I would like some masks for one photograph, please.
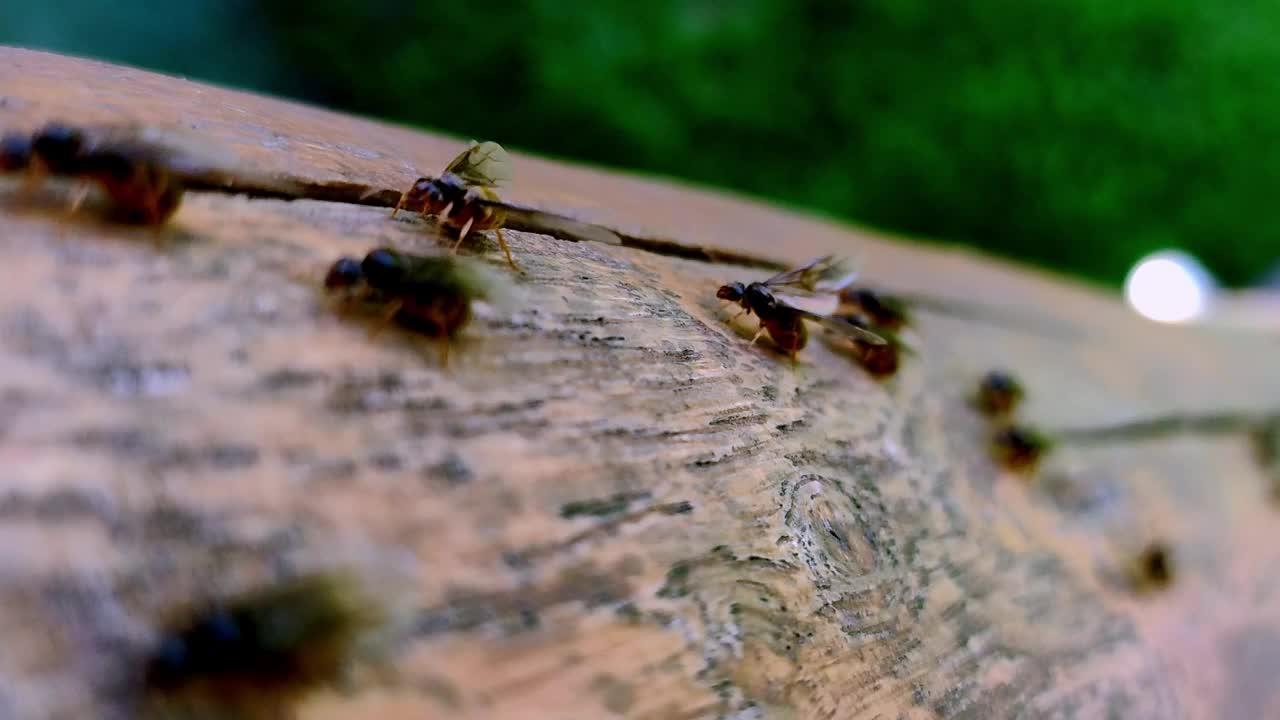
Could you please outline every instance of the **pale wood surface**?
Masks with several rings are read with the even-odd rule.
[[[440,243],[419,219],[389,220],[385,208],[191,193],[163,237],[20,201],[14,180],[0,186],[4,282],[0,284],[0,717],[90,717],[129,702],[114,677],[170,604],[274,572],[283,561],[397,567],[380,592],[415,613],[414,632],[394,660],[402,682],[313,698],[302,717],[459,718],[1249,718],[1280,717],[1274,679],[1280,668],[1280,530],[1268,478],[1243,433],[1184,434],[1060,448],[1031,482],[997,471],[984,454],[985,424],[964,403],[977,375],[996,365],[1014,370],[1030,389],[1023,418],[1048,429],[1101,426],[1168,414],[1275,412],[1280,405],[1276,333],[1156,327],[1128,313],[1117,299],[1037,272],[955,251],[900,242],[703,191],[518,155],[513,198],[604,222],[630,234],[753,252],[792,263],[826,251],[857,252],[879,286],[964,303],[970,315],[922,311],[910,338],[918,353],[892,381],[875,383],[838,349],[814,341],[795,370],[765,345],[748,350],[751,323],[728,326],[715,287],[763,272],[516,232],[508,235],[527,276],[515,281],[518,304],[482,315],[444,372],[431,346],[394,330],[371,340],[365,326],[334,314],[316,285],[327,262],[384,243],[431,250]],[[0,128],[29,129],[52,117],[81,122],[136,120],[205,133],[234,148],[255,169],[306,182],[397,188],[447,163],[460,141],[120,67],[21,50],[0,48]],[[1178,574],[1168,592],[1138,595],[1117,577],[1139,545],[1157,537],[1174,547]],[[594,499],[618,499],[616,511],[563,517],[568,506]],[[473,245],[501,272],[495,242]]]

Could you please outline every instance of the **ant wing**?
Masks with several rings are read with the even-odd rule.
[[[190,189],[247,190],[275,196],[293,197],[301,193],[297,182],[274,176],[243,162],[241,157],[232,149],[206,137],[168,128],[137,125],[114,125],[86,128],[87,141],[86,153],[109,152],[139,162],[147,162],[163,167],[171,176]]]
[[[783,271],[765,280],[763,284],[772,287],[793,286],[804,287],[804,279],[810,276],[814,269],[823,265],[831,260],[832,256],[822,256],[802,266]]]
[[[857,312],[869,314],[877,314],[881,313],[896,316],[901,319],[902,324],[910,324],[912,317],[907,301],[900,297],[866,289],[850,288],[841,293],[841,313],[850,312]]]
[[[181,175],[203,175],[233,172],[240,164],[240,159],[231,149],[205,137],[175,129],[137,124],[93,125],[85,128],[88,152],[113,150],[138,159],[162,163],[172,172]]]
[[[499,211],[506,215],[505,227],[515,230],[543,234],[571,242],[588,241],[611,245],[622,245],[622,240],[617,234],[605,227],[592,223],[584,222],[550,212],[487,198],[477,198],[475,202]]]
[[[817,292],[839,292],[852,284],[860,276],[860,269],[855,261],[849,258],[839,257],[831,259],[821,267],[811,270],[809,281],[812,285],[812,289]]]
[[[839,300],[837,296],[832,294],[821,295],[795,294],[774,291],[773,296],[777,302],[791,309],[816,316],[825,317],[835,314],[839,307]]]
[[[445,172],[455,174],[468,185],[483,187],[497,187],[511,183],[512,178],[512,170],[510,158],[504,148],[496,142],[490,141],[479,143],[472,141],[469,147],[461,153],[446,167]]]
[[[205,137],[175,130],[147,127],[138,137],[155,159],[163,163],[169,172],[190,189],[198,189],[241,192],[269,197],[295,198],[312,193],[305,180],[271,172],[256,163],[248,162],[233,149]],[[330,186],[337,192],[341,192],[342,183],[334,183]],[[369,196],[382,191],[376,190],[364,190]]]
[[[504,277],[480,261],[465,256],[447,255],[419,255],[397,252],[396,257],[405,269],[405,286],[430,296],[443,290],[455,292],[470,298],[482,299],[497,305],[508,305],[511,300],[508,283]]]
[[[825,329],[841,335],[873,345],[886,345],[891,342],[880,335],[846,318],[837,316],[814,316],[804,312],[805,317],[821,324]]]
[[[859,276],[859,271],[854,262],[847,258],[828,255],[816,259],[803,266],[780,273],[763,282],[770,287],[787,287],[800,289],[813,293],[836,293],[849,286]]]
[[[437,296],[442,293],[456,294],[467,298],[484,300],[493,306],[510,307],[515,299],[509,282],[505,276],[495,271],[483,262],[469,257],[454,255],[429,255],[404,252],[390,248],[379,248],[383,255],[389,259],[388,265],[400,271],[396,291],[406,295]]]
[[[866,316],[858,312],[847,312],[842,308],[840,312],[832,316],[832,319],[845,322],[870,331],[879,336],[889,344],[896,346],[900,351],[908,355],[917,355],[915,349],[903,339],[900,334],[889,328],[875,324]]]
[[[883,336],[866,328],[862,322],[851,318],[831,315],[838,307],[838,299],[834,295],[810,297],[799,297],[774,293],[774,298],[781,304],[809,320],[818,323],[828,330],[847,337],[874,345],[884,345],[890,343]]]
[[[774,297],[776,301],[807,319],[820,324],[828,330],[874,345],[883,345],[889,343],[880,335],[866,328],[860,323],[844,317],[832,316],[839,306],[839,299],[834,295],[806,296],[798,296],[774,292]]]

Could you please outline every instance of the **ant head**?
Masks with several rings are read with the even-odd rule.
[[[1005,393],[1019,393],[1021,389],[1016,380],[1009,374],[1003,371],[994,370],[986,374],[982,381],[982,386],[986,391]]]
[[[847,292],[847,297],[854,302],[873,312],[879,310],[883,305],[879,297],[874,291],[863,288],[858,288]]]
[[[32,149],[52,170],[57,171],[64,168],[73,161],[83,148],[85,139],[83,133],[78,129],[58,123],[50,123],[36,132],[32,139]]]
[[[388,248],[377,248],[368,253],[360,265],[360,270],[364,278],[369,285],[376,288],[385,288],[396,285],[404,276],[404,268],[402,260],[395,250]]]
[[[743,284],[739,282],[722,285],[717,292],[717,298],[737,303],[742,301],[745,294],[745,288]]]
[[[325,280],[325,288],[330,289],[348,288],[356,284],[362,279],[362,265],[358,260],[348,257],[343,257],[334,262],[327,274]]]
[[[0,138],[0,171],[7,172],[21,171],[27,168],[30,162],[32,151],[30,137],[16,133],[9,133]]]
[[[181,685],[193,675],[212,666],[220,669],[239,660],[236,651],[241,650],[250,640],[243,632],[238,618],[224,609],[209,609],[192,620],[187,627],[166,633],[152,652],[145,671],[147,685],[156,689],[172,689]]]
[[[406,199],[409,203],[414,204],[421,203],[424,198],[428,197],[431,191],[435,179],[428,177],[420,177],[414,183],[406,194]]]
[[[1153,543],[1141,552],[1139,560],[1139,571],[1142,578],[1151,585],[1157,587],[1169,584],[1173,577],[1173,565],[1168,548],[1160,543]]]

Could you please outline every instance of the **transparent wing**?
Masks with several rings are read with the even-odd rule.
[[[861,312],[873,315],[891,315],[898,316],[903,324],[909,324],[912,318],[912,314],[906,301],[899,297],[864,288],[851,288],[841,294],[841,313],[852,312]]]
[[[409,282],[429,292],[433,289],[448,288],[460,290],[470,297],[483,299],[496,304],[505,301],[508,297],[509,283],[506,278],[482,262],[469,257],[457,255],[420,255],[404,253],[396,253],[406,267],[406,276]]]
[[[797,295],[777,291],[773,291],[774,299],[784,305],[817,316],[829,316],[835,314],[839,308],[839,297],[833,294],[817,295]]]
[[[820,324],[830,331],[875,345],[888,344],[886,340],[878,334],[846,318],[832,316],[839,306],[839,298],[833,295],[799,296],[774,292],[774,297],[777,302],[797,312],[807,319]]]
[[[478,199],[477,203],[495,208],[506,214],[504,226],[516,230],[543,234],[569,241],[588,241],[611,245],[622,245],[622,240],[614,232],[602,226],[573,219],[568,217],[545,211],[491,199]]]
[[[472,141],[471,145],[459,155],[446,167],[445,171],[456,175],[469,185],[484,187],[497,187],[510,183],[512,176],[511,162],[508,154],[498,143],[491,141],[480,143]]]
[[[201,175],[233,172],[242,164],[235,151],[204,136],[175,129],[137,124],[104,125],[85,126],[88,150],[117,150],[141,159],[161,162],[173,172],[184,175]]]
[[[446,290],[460,293],[473,300],[480,300],[492,308],[507,310],[522,307],[522,295],[505,274],[498,272],[480,260],[460,255],[423,255],[392,251],[405,270],[405,287],[408,292],[416,292],[426,296],[434,295]]]
[[[780,273],[764,282],[771,287],[787,287],[801,289],[810,292],[838,292],[851,284],[859,276],[859,271],[852,259],[828,255],[818,258],[803,266]]]
[[[860,276],[860,268],[853,259],[845,257],[832,258],[812,279],[812,290],[822,292],[839,292],[852,284]],[[811,270],[811,276],[816,274]]]
[[[820,324],[826,329],[832,332],[873,345],[885,345],[890,342],[878,334],[842,317],[824,316],[815,315],[804,311],[800,311],[806,318]]]
[[[833,256],[825,256],[816,259],[802,266],[781,272],[765,280],[764,284],[771,287],[792,286],[803,287],[803,280],[812,273],[814,269],[830,261]]]
[[[875,333],[889,344],[896,346],[900,352],[909,355],[917,355],[914,347],[907,342],[901,334],[887,327],[875,324],[870,318],[859,312],[847,313],[843,309],[832,317],[836,320],[842,320]]]

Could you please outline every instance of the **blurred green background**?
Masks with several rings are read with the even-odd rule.
[[[173,2],[57,0],[0,5],[0,41],[102,58],[291,97],[552,155],[688,178],[892,231],[969,244],[1117,286],[1135,260],[1150,250],[1178,246],[1201,258],[1225,285],[1257,283],[1280,256],[1280,229],[1273,192],[1280,187],[1280,5],[1212,0],[852,0],[621,0],[460,3],[318,0],[305,3],[191,0]]]

